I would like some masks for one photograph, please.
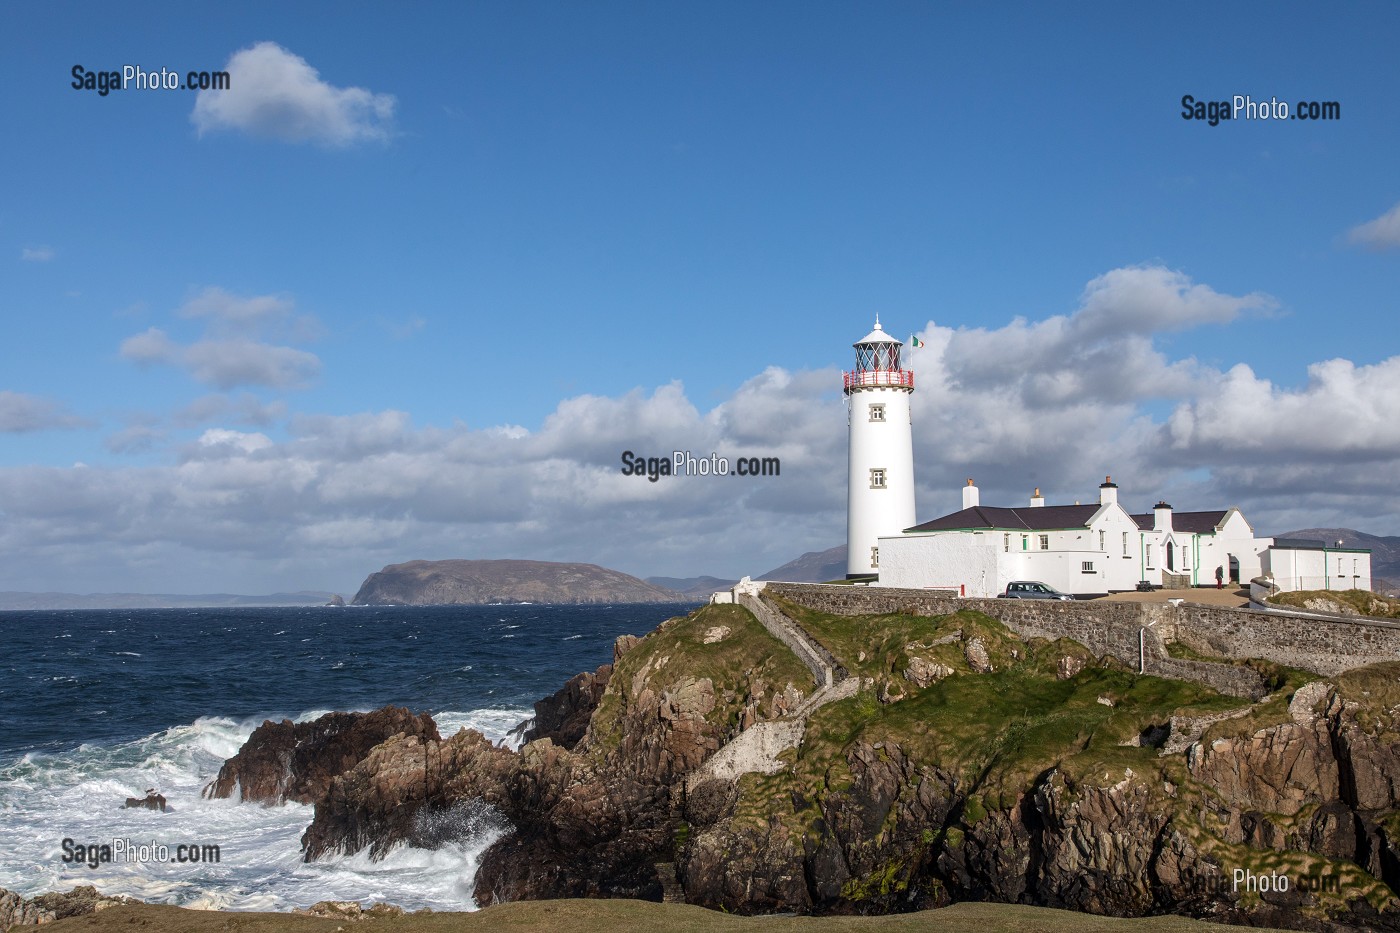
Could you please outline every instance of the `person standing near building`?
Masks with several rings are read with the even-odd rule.
[[[1223,588],[1224,572],[1223,566],[1217,566],[1215,573],[1215,577],[1217,584],[1217,589]]]

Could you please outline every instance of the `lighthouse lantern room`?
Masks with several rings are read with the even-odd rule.
[[[914,388],[914,373],[901,368],[901,342],[884,332],[877,317],[873,332],[854,344],[857,368],[843,374],[849,429],[848,522],[847,579],[871,579],[879,576],[878,537],[896,535],[915,524],[915,507],[910,399]]]

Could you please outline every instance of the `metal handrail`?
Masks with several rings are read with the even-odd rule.
[[[854,388],[868,386],[888,386],[908,388],[912,389],[914,385],[914,372],[906,370],[865,370],[859,371],[843,372],[844,389],[848,391]]]

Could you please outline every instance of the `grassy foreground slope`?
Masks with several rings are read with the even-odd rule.
[[[112,907],[96,914],[59,921],[43,928],[54,933],[117,931],[151,933],[325,933],[351,929],[371,933],[429,933],[507,931],[518,933],[553,933],[564,930],[606,930],[610,933],[817,933],[898,933],[927,930],[943,933],[1111,933],[1115,931],[1141,931],[1145,933],[1207,933],[1240,929],[1171,916],[1128,920],[1016,905],[964,903],[938,910],[879,917],[737,917],[693,906],[622,900],[557,900],[501,904],[473,913],[417,914],[358,923],[286,914],[201,911],[154,905]]]

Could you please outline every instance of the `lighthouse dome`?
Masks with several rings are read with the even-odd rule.
[[[879,321],[877,315],[873,331],[852,346],[859,346],[863,344],[883,343],[903,345],[903,343],[892,337],[884,331]]]

